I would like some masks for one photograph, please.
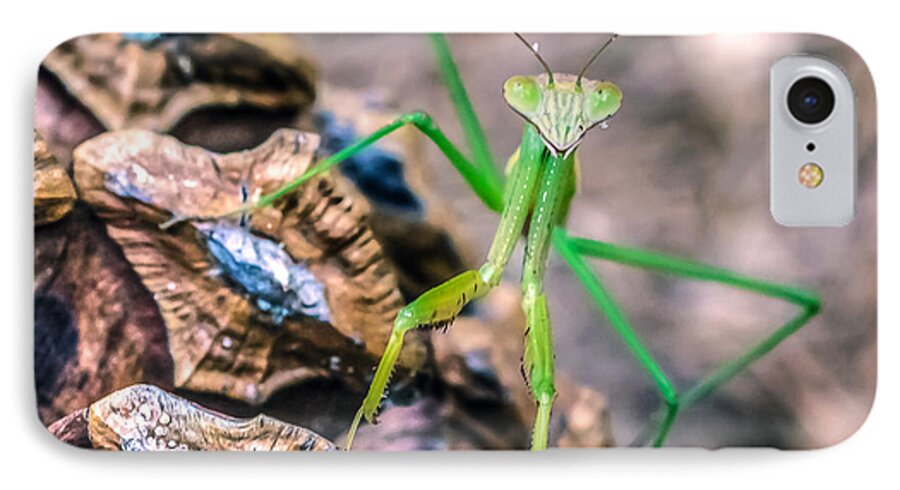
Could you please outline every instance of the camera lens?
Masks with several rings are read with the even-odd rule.
[[[835,98],[833,90],[825,81],[815,77],[806,77],[795,82],[791,87],[788,94],[788,107],[792,115],[798,120],[807,124],[817,124],[827,119],[834,109]]]

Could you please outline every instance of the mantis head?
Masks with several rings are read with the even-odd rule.
[[[538,130],[547,147],[556,154],[566,156],[574,150],[588,131],[612,117],[620,108],[623,96],[621,90],[611,82],[590,80],[583,77],[586,70],[597,57],[616,37],[611,38],[591,58],[578,76],[553,73],[531,45],[517,34],[519,38],[529,47],[544,67],[547,73],[536,76],[513,76],[504,83],[503,90],[507,104]]]

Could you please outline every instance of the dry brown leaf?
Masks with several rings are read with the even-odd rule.
[[[36,226],[47,224],[57,221],[71,211],[77,198],[72,182],[65,170],[50,152],[45,141],[34,130],[34,167],[33,184],[34,218]]]
[[[271,207],[253,212],[246,230],[231,222],[204,223],[188,221],[163,232],[158,225],[173,215],[219,215],[238,208],[245,198],[253,200],[295,179],[311,165],[318,142],[317,135],[282,129],[254,150],[222,155],[180,143],[174,138],[138,129],[103,134],[77,147],[74,154],[76,184],[84,200],[105,223],[109,235],[118,243],[146,287],[152,292],[169,331],[170,348],[175,364],[175,387],[201,392],[216,393],[254,404],[262,403],[278,389],[312,378],[327,376],[342,380],[357,388],[365,387],[370,370],[377,362],[402,302],[394,277],[368,227],[366,204],[326,175],[315,178]],[[211,238],[224,229],[238,238],[275,246],[290,258],[289,267],[303,267],[323,289],[329,317],[292,313],[281,318],[261,303],[261,297],[235,285],[236,280],[227,264],[213,254]],[[423,364],[426,353],[420,337],[413,336],[399,363],[414,370]],[[269,270],[277,278],[283,271]]]
[[[249,106],[272,109],[305,107],[314,100],[314,71],[309,63],[284,63],[263,49],[226,35],[188,35],[146,43],[130,42],[120,34],[82,35],[61,44],[46,57],[43,63],[65,86],[108,129],[140,128],[167,131],[189,112],[201,107],[218,106],[236,107]]]
[[[250,419],[238,419],[216,413],[152,385],[138,384],[117,391],[99,400],[86,409],[77,411],[52,424],[48,429],[53,435],[62,441],[76,446],[110,450],[141,451],[179,451],[192,450],[215,451],[326,451],[336,449],[333,444],[314,432],[264,415],[259,415]]]

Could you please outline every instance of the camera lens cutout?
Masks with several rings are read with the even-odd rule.
[[[835,99],[834,92],[826,82],[816,77],[805,77],[795,82],[791,87],[788,93],[788,107],[792,115],[801,122],[807,124],[817,124],[827,119],[834,109]]]

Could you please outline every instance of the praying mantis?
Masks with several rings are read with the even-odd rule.
[[[322,160],[304,174],[282,188],[219,218],[239,216],[275,203],[317,175],[321,174],[403,126],[414,126],[438,148],[488,209],[502,215],[485,261],[478,269],[468,270],[427,291],[400,310],[367,393],[350,426],[345,447],[349,450],[362,419],[374,424],[407,332],[415,329],[448,327],[467,304],[483,297],[501,282],[502,274],[521,236],[525,235],[524,265],[521,281],[522,306],[526,319],[521,372],[537,407],[530,448],[540,450],[548,448],[550,417],[555,396],[553,336],[543,279],[550,247],[563,259],[635,359],[654,382],[662,400],[650,444],[662,447],[678,414],[717,389],[808,323],[822,308],[817,292],[749,277],[725,269],[659,253],[569,235],[565,229],[569,206],[575,195],[579,144],[592,128],[605,125],[621,108],[623,93],[613,82],[589,80],[585,75],[592,64],[617,37],[612,35],[589,59],[577,75],[553,72],[533,44],[515,34],[542,66],[544,74],[511,76],[503,85],[504,102],[523,120],[522,140],[508,162],[506,178],[498,171],[444,35],[430,35],[437,61],[471,151],[471,159],[452,143],[429,115],[421,111],[404,114],[378,130]],[[662,367],[644,345],[620,307],[587,262],[588,257],[694,280],[709,281],[786,301],[800,307],[796,315],[738,357],[726,362],[683,392],[677,391]],[[180,221],[213,217],[175,217],[161,226],[166,227]]]

